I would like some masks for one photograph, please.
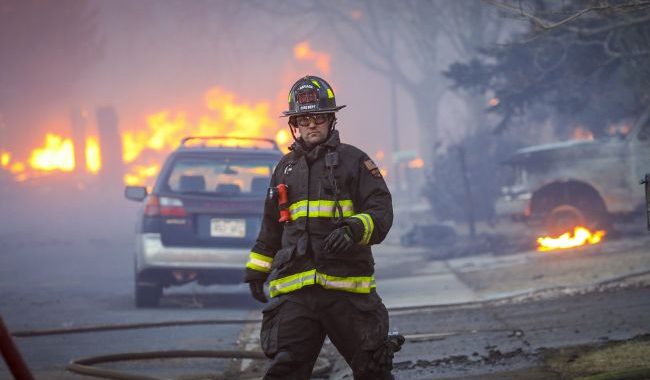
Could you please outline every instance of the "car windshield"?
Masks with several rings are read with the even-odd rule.
[[[270,182],[270,178],[275,164],[273,160],[230,158],[217,159],[209,158],[179,158],[174,164],[166,183],[166,187],[171,191],[181,193],[202,194],[214,196],[263,196],[266,192]]]

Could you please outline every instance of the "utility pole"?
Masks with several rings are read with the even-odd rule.
[[[393,55],[395,42],[395,32],[391,29],[389,36],[390,66],[391,73],[389,86],[390,100],[390,109],[391,114],[390,118],[391,138],[392,138],[391,145],[392,152],[391,156],[393,177],[395,182],[395,186],[401,186],[399,168],[399,164],[394,156],[396,152],[398,152],[400,148],[399,140],[398,119],[397,88],[396,80],[395,76],[396,66],[395,60]]]
[[[110,105],[105,107],[101,107],[96,110],[96,114],[100,146],[101,165],[100,178],[103,186],[113,190],[117,188],[121,188],[123,184],[124,166],[122,157],[123,153],[123,149],[119,129],[119,123],[117,111]]]
[[[472,197],[468,171],[467,170],[466,159],[466,155],[464,147],[462,145],[458,147],[459,160],[461,172],[463,183],[465,198],[465,204],[466,216],[469,228],[470,237],[474,237],[476,234],[475,225],[474,206]]]

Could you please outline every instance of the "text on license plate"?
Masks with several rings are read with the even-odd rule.
[[[229,237],[242,238],[246,236],[246,224],[244,219],[225,219],[215,218],[211,220],[211,226],[210,233],[212,237]]]

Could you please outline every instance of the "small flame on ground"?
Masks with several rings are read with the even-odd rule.
[[[624,123],[622,124],[613,124],[609,126],[607,132],[609,136],[619,135],[626,136],[631,131],[632,127],[630,124]]]
[[[578,140],[593,140],[594,138],[593,133],[584,127],[582,126],[578,126],[574,129],[573,134],[573,139]]]
[[[606,231],[602,230],[596,231],[592,233],[587,228],[580,226],[574,228],[573,235],[571,232],[567,232],[556,238],[554,238],[549,236],[537,238],[538,247],[537,251],[547,251],[571,248],[584,245],[596,244],[602,241],[602,238],[606,235]]]

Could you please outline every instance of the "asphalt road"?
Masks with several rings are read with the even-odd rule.
[[[132,220],[126,219],[120,222],[105,223],[105,228],[57,225],[44,229],[43,224],[35,222],[32,230],[3,223],[0,232],[0,314],[11,332],[96,325],[216,319],[244,319],[257,317],[259,308],[248,294],[246,286],[218,288],[187,285],[167,294],[158,309],[136,309],[133,304],[133,245]],[[157,329],[133,330],[22,338],[15,339],[25,359],[37,379],[79,379],[88,377],[77,376],[63,370],[69,361],[90,356],[129,352],[184,349],[201,350],[237,350],[242,325],[210,325],[191,327],[169,327]],[[205,360],[198,359],[189,364],[182,361],[154,362],[127,366],[154,375],[168,375],[194,373],[221,373],[232,364],[226,359]],[[0,379],[12,378],[4,362],[0,360]],[[115,364],[112,368],[127,368]]]
[[[393,313],[391,319],[392,325],[411,338],[395,358],[395,378],[404,380],[450,378],[480,377],[492,373],[532,367],[540,364],[542,354],[546,349],[627,339],[650,333],[650,288],[633,286],[628,288],[618,288],[560,297],[548,300],[510,304],[447,308],[434,308],[424,311]],[[549,375],[547,379],[557,378]],[[496,377],[505,379],[510,377]]]
[[[109,218],[52,218],[59,210],[53,209],[48,218],[26,218],[14,222],[11,215],[0,224],[0,312],[10,330],[18,331],[94,325],[215,319],[236,319],[259,318],[259,306],[250,297],[245,286],[228,288],[187,286],[166,294],[159,309],[137,309],[133,306],[132,227],[132,210]],[[564,296],[521,303],[492,304],[481,307],[435,307],[424,310],[391,312],[391,326],[412,337],[396,358],[396,379],[462,378],[512,368],[523,368],[534,365],[542,348],[626,338],[650,332],[650,299],[647,286],[638,285],[586,293],[574,292]],[[436,262],[427,261],[424,250],[409,250],[387,245],[376,249],[380,293],[390,308],[412,304],[432,305],[489,300],[501,296],[557,286],[570,288],[636,271],[650,269],[647,239],[632,244],[614,242],[599,248],[552,256],[542,256],[530,252],[507,256],[483,256]],[[83,379],[63,370],[71,359],[115,353],[178,349],[207,350],[238,349],[249,343],[248,348],[255,349],[255,325],[211,325],[22,338],[15,339],[27,362],[38,379]],[[200,359],[157,361],[109,367],[156,375],[179,376],[201,373],[214,375],[240,365],[237,361]],[[4,362],[0,362],[0,379],[11,379]],[[331,377],[345,376],[345,367]]]

